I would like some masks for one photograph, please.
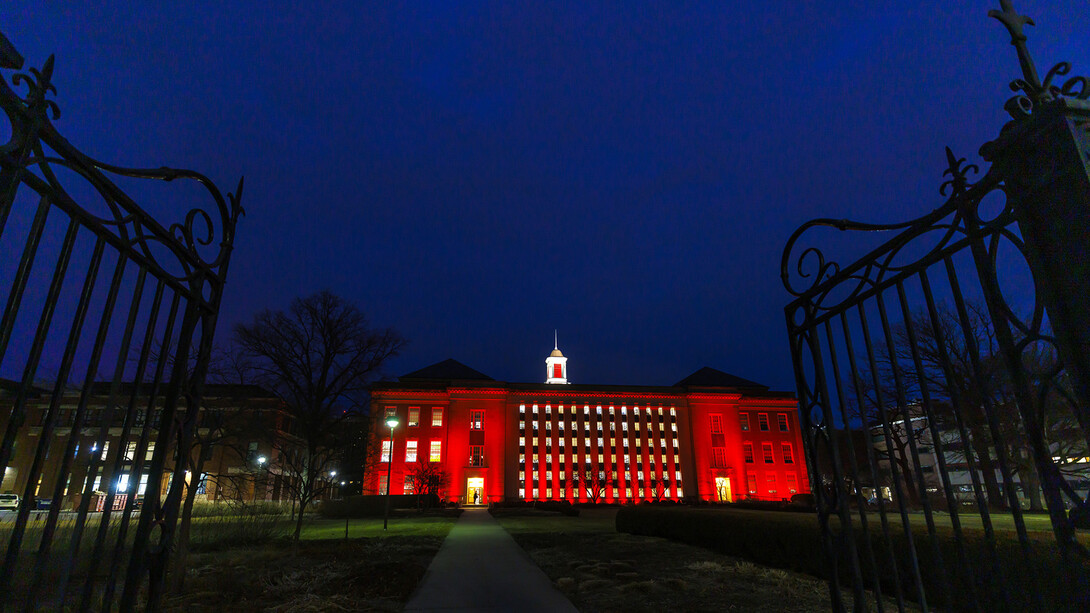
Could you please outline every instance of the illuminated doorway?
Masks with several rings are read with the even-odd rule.
[[[484,504],[483,482],[483,478],[467,478],[466,500],[466,504],[475,505]]]
[[[733,502],[733,499],[731,487],[731,481],[729,477],[715,477],[715,484],[717,495],[717,500],[720,502]]]

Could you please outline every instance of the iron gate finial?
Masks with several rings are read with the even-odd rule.
[[[993,9],[988,12],[988,16],[1000,21],[1006,28],[1011,36],[1011,44],[1016,48],[1025,81],[1038,90],[1042,89],[1034,61],[1025,44],[1027,38],[1022,27],[1026,25],[1036,25],[1030,17],[1020,14],[1013,8],[1011,0],[1000,0],[1002,11]]]

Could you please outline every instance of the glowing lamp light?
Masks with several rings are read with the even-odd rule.
[[[330,476],[331,478],[336,476],[337,472],[337,471],[333,470],[335,471],[330,471]]]
[[[385,420],[385,423],[391,430],[399,425],[399,418],[395,415],[388,415]]]
[[[256,460],[259,465],[264,465],[267,461],[267,460],[266,456],[261,455],[263,456],[259,456]]]
[[[340,484],[342,487],[346,485],[346,482],[345,481],[341,481]]]

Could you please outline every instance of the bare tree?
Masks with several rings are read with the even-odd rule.
[[[278,472],[286,489],[300,506],[293,537],[298,540],[302,528],[303,510],[321,495],[329,471],[334,467],[345,443],[344,423],[365,408],[367,385],[379,376],[382,365],[403,347],[405,341],[392,329],[373,329],[364,314],[354,305],[326,290],[308,297],[295,300],[287,311],[262,311],[248,324],[236,325],[234,338],[244,357],[252,365],[257,382],[280,397],[293,421],[291,431],[299,444],[287,443],[282,436],[273,442],[274,456],[265,464],[271,472]]]
[[[652,495],[655,502],[661,501],[664,497],[668,497],[669,490],[672,485],[672,480],[664,476],[662,477],[652,477],[650,480]]]
[[[448,478],[438,462],[431,462],[426,459],[419,459],[416,463],[407,467],[407,478],[411,480],[413,491],[418,497],[418,506],[422,497],[427,497],[426,500],[430,500],[432,496],[439,497],[448,484]]]
[[[571,481],[573,489],[577,490],[581,487],[587,498],[591,502],[596,504],[603,494],[606,486],[608,482],[604,471],[595,470],[588,466],[581,470],[573,470],[571,477]]]

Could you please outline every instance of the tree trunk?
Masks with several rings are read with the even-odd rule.
[[[972,447],[977,457],[977,463],[981,472],[985,488],[985,492],[989,507],[997,509],[1007,509],[1008,505],[996,478],[996,460],[992,459],[990,447],[985,436],[972,436]]]

